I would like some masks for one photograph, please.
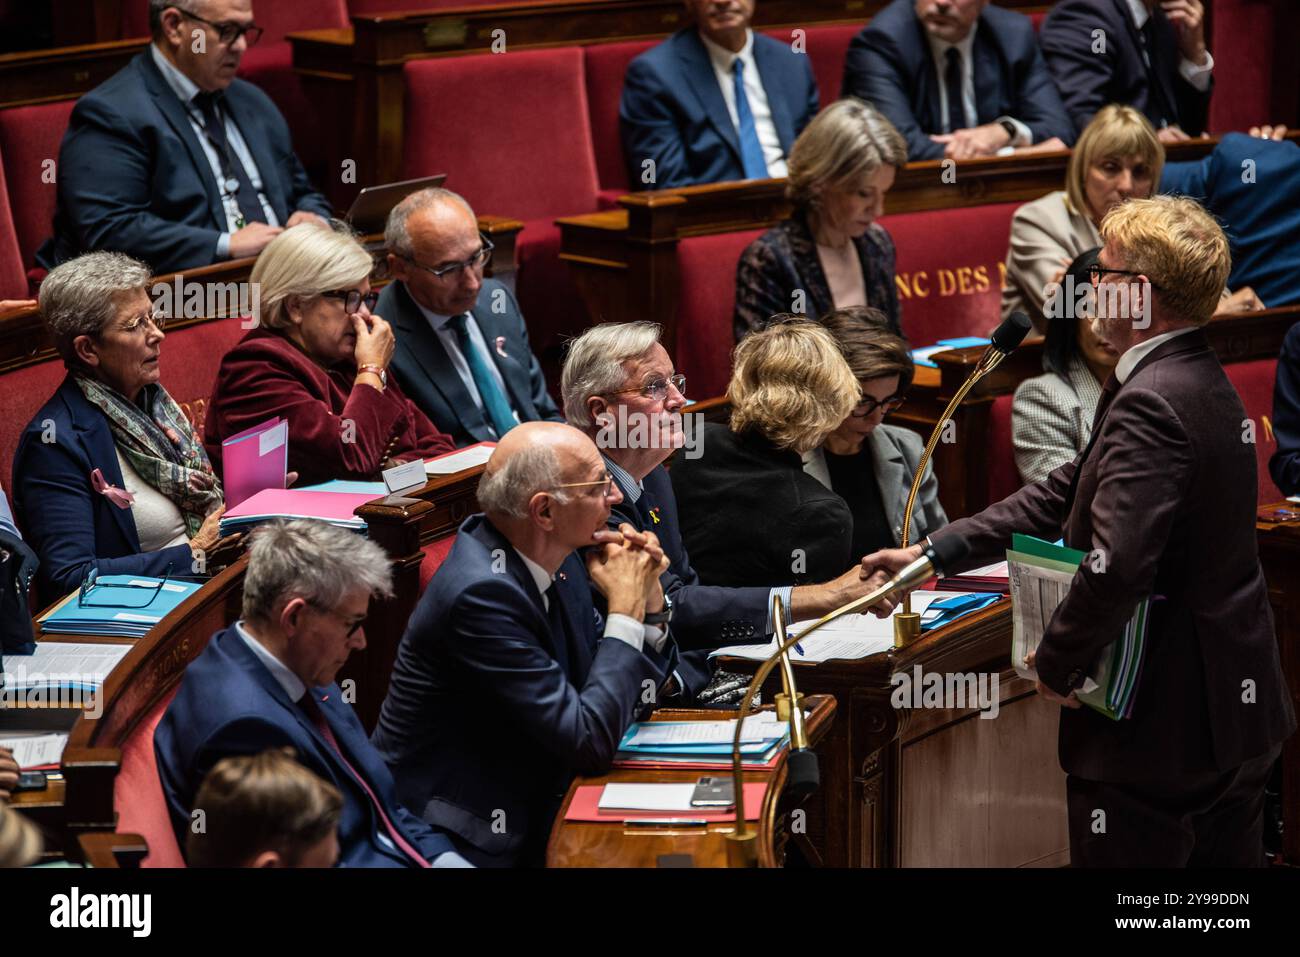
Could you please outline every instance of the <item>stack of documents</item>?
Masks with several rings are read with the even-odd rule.
[[[565,815],[565,820],[584,822],[629,822],[645,824],[679,825],[721,823],[734,820],[735,808],[692,807],[690,801],[697,785],[689,783],[611,783],[604,785],[586,785],[578,787]],[[744,782],[745,818],[749,820],[760,818],[768,784],[766,780]]]
[[[166,616],[202,587],[199,583],[126,575],[100,575],[81,605],[79,592],[72,593],[39,619],[44,634],[66,634],[132,638],[143,637]],[[45,644],[38,644],[37,655],[41,654]]]
[[[1003,561],[971,570],[965,573],[940,579],[936,586],[941,589],[957,591],[1008,594],[1010,589],[1008,563]]]
[[[704,768],[725,768],[731,765],[732,744],[736,728],[736,719],[719,721],[649,722],[633,722],[622,740],[615,762],[616,766]],[[742,764],[754,767],[772,766],[788,742],[788,724],[777,719],[773,711],[747,716],[741,738]]]
[[[859,659],[890,650],[894,648],[894,625],[891,617],[879,620],[873,613],[845,615],[821,627],[805,641],[800,641],[791,651],[791,661],[796,662],[821,663],[826,661]],[[751,644],[723,647],[712,652],[711,656],[725,656],[764,661],[776,651],[777,645],[774,639],[766,644]],[[961,592],[929,591],[917,590],[911,594],[912,611],[922,613],[924,623],[926,610],[935,602],[965,597]],[[791,638],[813,624],[813,619],[789,625],[788,631]],[[956,616],[949,616],[941,623],[948,624]],[[894,614],[901,610],[896,606]]]
[[[915,364],[933,368],[937,368],[937,364],[930,357],[939,352],[976,346],[987,345],[991,343],[990,339],[979,337],[962,337],[940,340],[936,345],[915,349],[911,352]]]
[[[54,704],[58,691],[93,692],[101,688],[105,679],[132,648],[131,644],[110,644],[43,641],[37,643],[35,654],[28,656],[6,656],[4,660],[4,686],[0,693],[0,709],[21,705]],[[38,730],[63,730],[58,728],[51,729],[42,725]]]
[[[0,736],[0,749],[7,749],[12,752],[13,759],[22,771],[51,770],[58,768],[69,737],[68,733],[36,733],[28,734],[20,733],[10,736]]]
[[[1037,672],[1024,665],[1025,656],[1037,648],[1057,608],[1068,592],[1074,577],[1086,556],[1084,552],[1015,533],[1008,555],[1013,611],[1013,637],[1012,662],[1021,676],[1037,681]],[[1120,636],[1100,653],[1083,685],[1076,690],[1077,699],[1114,720],[1131,717],[1142,667],[1149,610],[1149,598],[1139,603]]]
[[[220,522],[220,532],[223,536],[246,530],[258,524],[278,519],[316,519],[341,527],[359,531],[365,530],[367,524],[353,513],[357,508],[384,496],[382,491],[377,495],[368,490],[359,492],[298,489],[265,489],[225,512]]]

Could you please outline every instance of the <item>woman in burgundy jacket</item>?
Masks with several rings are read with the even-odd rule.
[[[289,422],[288,470],[298,472],[303,486],[333,479],[377,480],[382,470],[404,462],[452,451],[455,445],[388,379],[387,368],[395,347],[390,324],[371,312],[378,295],[370,290],[371,255],[346,231],[305,224],[287,230],[264,248],[250,278],[259,295],[258,324],[223,358],[205,421],[205,445],[214,465],[220,465],[223,439],[278,416]]]

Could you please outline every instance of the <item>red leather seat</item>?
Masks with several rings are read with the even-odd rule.
[[[987,450],[988,460],[987,476],[988,480],[988,501],[992,503],[1000,501],[1020,488],[1023,483],[1015,462],[1012,435],[1012,394],[1004,394],[996,397],[991,403],[989,417],[989,429]]]
[[[695,400],[710,398],[725,393],[730,375],[732,350],[734,346],[733,319],[737,262],[746,247],[761,234],[761,229],[684,239],[678,245],[678,262],[680,274],[676,355],[674,359],[677,371],[686,375],[688,395]]]
[[[800,28],[802,36],[796,35],[793,29],[770,29],[762,31],[767,35],[785,44],[793,45],[796,41],[802,42],[804,52],[810,57],[812,69],[819,94],[819,107],[824,108],[840,97],[845,57],[851,40],[863,27],[859,24],[833,24]]]
[[[149,854],[142,862],[142,867],[185,867],[185,862],[174,832],[159,777],[154,746],[154,731],[180,686],[179,680],[145,716],[120,745],[121,765],[114,782],[114,808],[117,813],[117,833],[134,833],[146,838]]]
[[[1004,203],[884,216],[880,221],[893,237],[896,248],[896,275],[902,314],[902,329],[915,348],[935,343],[940,339],[989,334],[1000,322],[1002,270],[1009,241],[1011,217],[1020,203]]]
[[[6,489],[13,489],[12,468],[19,438],[27,425],[58,388],[66,373],[62,360],[57,358],[3,374],[0,378],[0,478]]]
[[[8,195],[7,185],[2,164],[4,158],[0,155],[0,299],[25,299],[28,294],[28,283]]]
[[[638,183],[629,186],[628,172],[622,147],[619,119],[619,111],[624,79],[628,65],[640,54],[656,45],[656,40],[591,45],[584,48],[584,73],[596,167],[600,191],[599,198],[603,206],[614,207],[617,196],[632,190],[652,189],[653,185]]]
[[[455,541],[456,535],[453,533],[430,543],[424,550],[424,556],[420,567],[419,584],[419,591],[421,595],[440,566],[446,559]]]
[[[1273,482],[1268,467],[1269,459],[1276,450],[1276,442],[1262,420],[1266,417],[1271,417],[1277,360],[1271,358],[1224,364],[1225,372],[1238,392],[1254,430],[1258,480],[1258,505],[1282,501],[1285,497]],[[1244,436],[1248,427],[1243,422],[1242,428]]]
[[[9,199],[22,263],[28,270],[34,266],[34,255],[38,247],[53,234],[53,220],[57,195],[57,167],[48,165],[47,161],[56,159],[75,101],[65,101],[0,110],[0,157],[3,161],[5,177],[9,187]]]
[[[213,389],[222,357],[248,332],[239,319],[233,318],[200,323],[168,332],[161,351],[160,366],[162,384],[187,414],[198,435],[202,435],[207,404]]]
[[[347,6],[351,15],[363,15],[435,10],[495,5],[499,5],[503,0],[348,0]]]
[[[284,41],[287,33],[318,28],[345,27],[350,24],[347,0],[295,0],[288,2],[279,2],[262,2],[254,5],[254,21],[265,30],[257,49]],[[122,34],[124,38],[148,36],[150,32],[148,17],[148,0],[127,0],[122,7]],[[415,6],[428,7],[433,5],[424,0]]]

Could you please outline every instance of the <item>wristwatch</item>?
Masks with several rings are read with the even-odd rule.
[[[381,386],[386,388],[387,380],[386,370],[382,367],[372,364],[366,364],[358,367],[358,374],[365,373],[370,373],[375,375],[381,380]]]
[[[646,613],[643,618],[643,624],[655,626],[667,626],[671,620],[673,612],[673,604],[666,592],[663,596],[663,601],[664,605],[662,610],[656,613]]]
[[[1018,132],[1016,125],[1009,119],[1004,117],[997,120],[1008,135],[1008,145],[1013,144],[1017,138]]]

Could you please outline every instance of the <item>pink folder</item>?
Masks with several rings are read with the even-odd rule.
[[[287,423],[277,417],[225,439],[222,444],[223,486],[228,511],[263,489],[284,489],[287,466]]]
[[[351,493],[268,488],[258,492],[234,508],[228,508],[224,516],[226,520],[247,517],[273,517],[318,519],[329,521],[356,522],[355,508],[383,497],[367,493]]]

